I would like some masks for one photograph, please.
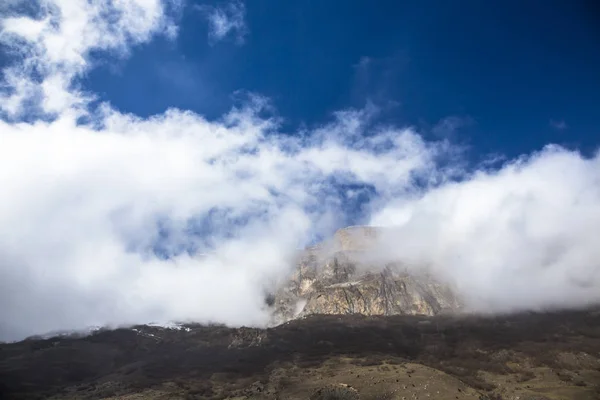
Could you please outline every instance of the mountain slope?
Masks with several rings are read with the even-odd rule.
[[[62,337],[0,345],[0,398],[15,399],[269,399],[427,399],[565,399],[592,400],[600,397],[600,312],[591,310],[540,314],[532,313],[490,318],[446,316],[323,316],[313,315],[266,330],[245,328],[235,329],[218,326],[186,325],[183,330],[147,326],[98,332],[86,337]]]

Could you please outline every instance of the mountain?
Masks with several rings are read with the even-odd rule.
[[[300,255],[297,267],[288,281],[283,283],[275,292],[269,296],[268,302],[273,308],[273,325],[313,314],[409,315],[435,315],[443,313],[455,313],[461,310],[460,300],[447,283],[439,281],[425,270],[411,269],[397,261],[377,260],[378,240],[382,235],[384,229],[371,227],[358,226],[339,230],[331,240],[308,249]]]

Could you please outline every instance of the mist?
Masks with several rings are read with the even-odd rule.
[[[483,312],[506,312],[520,310],[540,310],[597,304],[600,300],[600,250],[596,244],[600,215],[600,157],[585,158],[581,154],[555,146],[548,146],[539,152],[508,162],[499,169],[490,171],[475,171],[458,182],[451,182],[429,190],[415,199],[394,198],[373,215],[372,224],[390,227],[378,243],[381,256],[402,260],[412,266],[425,266],[435,274],[454,285],[471,310]]]
[[[269,99],[250,93],[245,102],[213,121],[188,110],[172,109],[149,118],[123,113],[108,103],[99,104],[77,84],[94,65],[90,53],[100,53],[108,60],[126,58],[131,48],[158,36],[173,37],[178,30],[170,12],[177,2],[131,0],[117,3],[47,0],[36,17],[6,11],[0,41],[20,56],[3,70],[3,90],[0,95],[0,183],[4,194],[0,199],[0,340],[14,340],[50,331],[168,321],[218,322],[233,326],[265,326],[270,316],[264,301],[265,288],[288,276],[298,250],[352,221],[355,213],[344,204],[358,185],[372,188],[375,194],[365,206],[369,224],[391,228],[379,247],[380,257],[405,262],[413,268],[427,268],[454,285],[473,310],[491,312],[582,306],[600,301],[600,250],[596,242],[600,221],[600,155],[589,158],[554,145],[491,169],[465,168],[460,148],[445,140],[429,141],[413,127],[376,125],[372,108],[339,110],[326,124],[294,134],[282,131],[278,116],[264,113],[272,107]],[[117,21],[108,29],[108,15]]]

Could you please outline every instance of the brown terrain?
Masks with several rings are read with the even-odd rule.
[[[291,399],[457,399],[500,400],[600,399],[600,311],[594,309],[488,316],[462,314],[460,300],[449,287],[425,274],[412,274],[399,263],[376,265],[364,261],[378,232],[370,228],[353,228],[338,232],[331,243],[321,244],[303,254],[294,275],[266,299],[273,309],[273,326],[265,329],[186,324],[175,328],[148,326],[98,331],[86,336],[71,334],[47,339],[32,338],[16,343],[0,344],[0,397],[8,399]]]

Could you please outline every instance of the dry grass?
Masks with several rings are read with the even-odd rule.
[[[481,371],[497,376],[514,374],[516,383],[525,385],[535,377],[525,368],[515,371],[508,367],[508,363],[547,367],[557,370],[558,381],[591,393],[600,386],[591,373],[590,378],[573,378],[575,372],[582,369],[591,370],[600,353],[600,314],[586,311],[560,313],[524,314],[489,318],[467,317],[435,317],[427,324],[420,323],[424,317],[313,316],[264,331],[246,328],[238,330],[217,326],[190,326],[190,332],[150,327],[137,327],[154,337],[138,334],[131,330],[104,331],[88,337],[35,340],[0,345],[0,394],[12,399],[32,399],[54,395],[82,399],[115,396],[170,384],[170,390],[196,398],[222,398],[243,394],[244,386],[255,381],[267,382],[274,365],[289,364],[300,370],[320,367],[326,361],[336,357],[349,357],[357,367],[374,367],[385,364],[391,370],[380,373],[394,372],[392,366],[410,362],[425,365],[447,373],[484,394],[491,396],[496,388],[495,383],[482,378]],[[561,354],[587,355],[564,358]],[[254,345],[259,334],[262,339],[259,345]]]

